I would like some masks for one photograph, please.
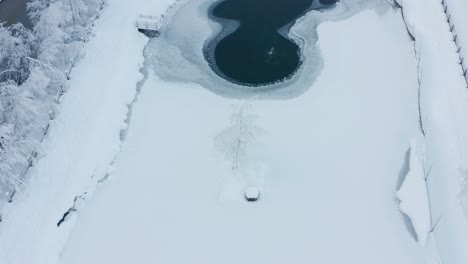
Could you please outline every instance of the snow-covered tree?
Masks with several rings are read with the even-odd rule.
[[[21,181],[19,175],[20,168],[26,164],[31,150],[30,143],[28,139],[36,116],[36,103],[32,93],[33,87],[22,86],[29,78],[29,63],[25,58],[29,56],[34,56],[34,51],[33,47],[34,37],[31,31],[19,24],[14,25],[7,28],[0,24],[0,37],[2,41],[0,44],[0,191],[10,190],[19,186]]]
[[[20,24],[16,24],[7,28],[0,24],[0,39],[3,41],[0,45],[0,81],[11,80],[15,80],[19,84],[28,78],[28,69],[29,71],[28,63],[24,58],[33,54],[32,44],[34,41],[34,37],[30,31]]]
[[[235,109],[230,118],[230,125],[225,129],[216,137],[215,142],[218,149],[230,163],[233,172],[235,173],[240,169],[244,167],[248,161],[252,147],[257,143],[258,137],[261,130],[256,126],[257,115],[254,112],[251,101],[247,100],[243,100],[240,106]]]
[[[21,182],[20,175],[21,168],[26,164],[30,154],[34,147],[37,143],[30,139],[30,135],[34,122],[34,118],[37,117],[35,103],[29,89],[17,85],[12,81],[0,83],[0,190],[4,191],[18,188]]]
[[[67,86],[67,78],[73,66],[79,59],[83,53],[84,42],[89,39],[92,26],[104,4],[103,0],[31,0],[28,4],[28,8],[30,19],[34,26],[32,31],[19,24],[6,27],[0,23],[0,169],[0,192],[12,191],[21,186],[22,178],[25,170],[29,165],[31,154],[36,152],[38,143],[43,135],[42,127],[49,121],[49,113],[55,106],[57,101]]]

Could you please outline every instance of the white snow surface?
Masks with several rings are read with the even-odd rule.
[[[430,171],[427,182],[429,199],[431,211],[431,221],[433,232],[442,263],[464,264],[468,263],[468,209],[468,187],[466,183],[468,152],[468,92],[457,52],[457,48],[450,29],[440,0],[398,0],[403,8],[404,18],[409,30],[416,40],[415,47],[418,56],[419,66],[419,77],[421,85],[421,109],[423,126],[426,133],[425,140],[426,151],[425,156],[426,164],[425,171]],[[468,23],[459,21],[466,20],[466,1],[447,0],[449,10],[452,14],[455,27],[460,35],[467,32]],[[466,42],[460,43],[463,49],[468,50]]]
[[[405,213],[411,219],[412,225],[417,235],[419,242],[424,246],[426,243],[428,234],[429,234],[431,226],[430,219],[430,211],[425,179],[424,163],[424,144],[422,140],[418,138],[412,142],[410,152],[409,170],[401,187],[398,191],[397,195],[400,201],[400,207],[403,213]]]

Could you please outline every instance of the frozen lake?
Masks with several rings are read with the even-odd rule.
[[[259,130],[245,166],[232,165],[219,147],[219,141],[230,128],[238,110],[246,101],[217,95],[201,83],[183,81],[190,71],[177,81],[151,75],[144,85],[132,112],[132,121],[121,153],[114,164],[112,176],[77,217],[77,224],[61,256],[61,264],[89,263],[93,262],[136,263],[302,263],[423,264],[425,260],[422,249],[407,231],[395,200],[395,186],[411,139],[419,133],[418,123],[416,64],[411,41],[398,11],[388,8],[379,11],[365,10],[352,17],[334,22],[324,22],[318,28],[318,42],[324,62],[322,70],[314,83],[298,97],[280,99],[247,100],[250,124]],[[242,194],[250,185],[261,189],[261,199],[255,203],[246,203]],[[163,64],[159,61],[150,61],[156,74],[169,69],[177,73],[185,64]],[[190,57],[188,52],[163,52],[157,44],[151,52],[174,59],[173,53]]]
[[[112,0],[94,27],[95,37],[87,44],[86,55],[74,69],[69,90],[64,96],[51,133],[43,145],[44,155],[32,169],[30,191],[15,202],[0,225],[0,260],[9,264],[155,263],[174,264],[186,263],[223,264],[255,263],[400,264],[426,264],[425,251],[407,230],[399,210],[395,189],[410,143],[419,133],[417,69],[413,43],[408,35],[399,10],[392,9],[386,0],[343,0],[326,12],[313,11],[301,17],[288,34],[303,49],[304,61],[294,76],[277,86],[259,87],[236,86],[215,74],[205,60],[203,48],[212,37],[223,33],[221,25],[208,19],[206,12],[214,0],[191,0],[171,13],[158,38],[152,40],[145,48],[146,62],[141,52],[149,40],[135,29],[135,19],[141,14],[161,15],[172,4],[172,0],[148,1]],[[260,200],[255,203],[245,202],[244,192],[252,186],[261,191]],[[144,78],[138,70],[149,71],[139,93],[136,84]],[[72,213],[57,227],[66,212]]]

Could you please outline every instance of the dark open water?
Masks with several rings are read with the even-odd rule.
[[[13,24],[20,22],[27,28],[32,28],[32,25],[28,18],[26,9],[26,5],[29,0],[3,0],[0,4],[0,22],[5,22],[7,26]]]
[[[229,20],[239,21],[239,26],[235,31],[219,41],[215,47],[214,55],[215,69],[224,77],[240,84],[255,86],[273,83],[287,78],[293,74],[300,65],[300,53],[299,46],[278,31],[282,28],[289,25],[311,8],[314,0],[225,0],[215,4],[210,15],[226,26],[232,26]],[[322,4],[330,5],[335,4],[337,0],[321,0]]]

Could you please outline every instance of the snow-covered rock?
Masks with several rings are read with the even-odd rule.
[[[260,196],[260,191],[255,187],[248,187],[245,192],[245,199],[250,202],[253,202],[258,200]]]

